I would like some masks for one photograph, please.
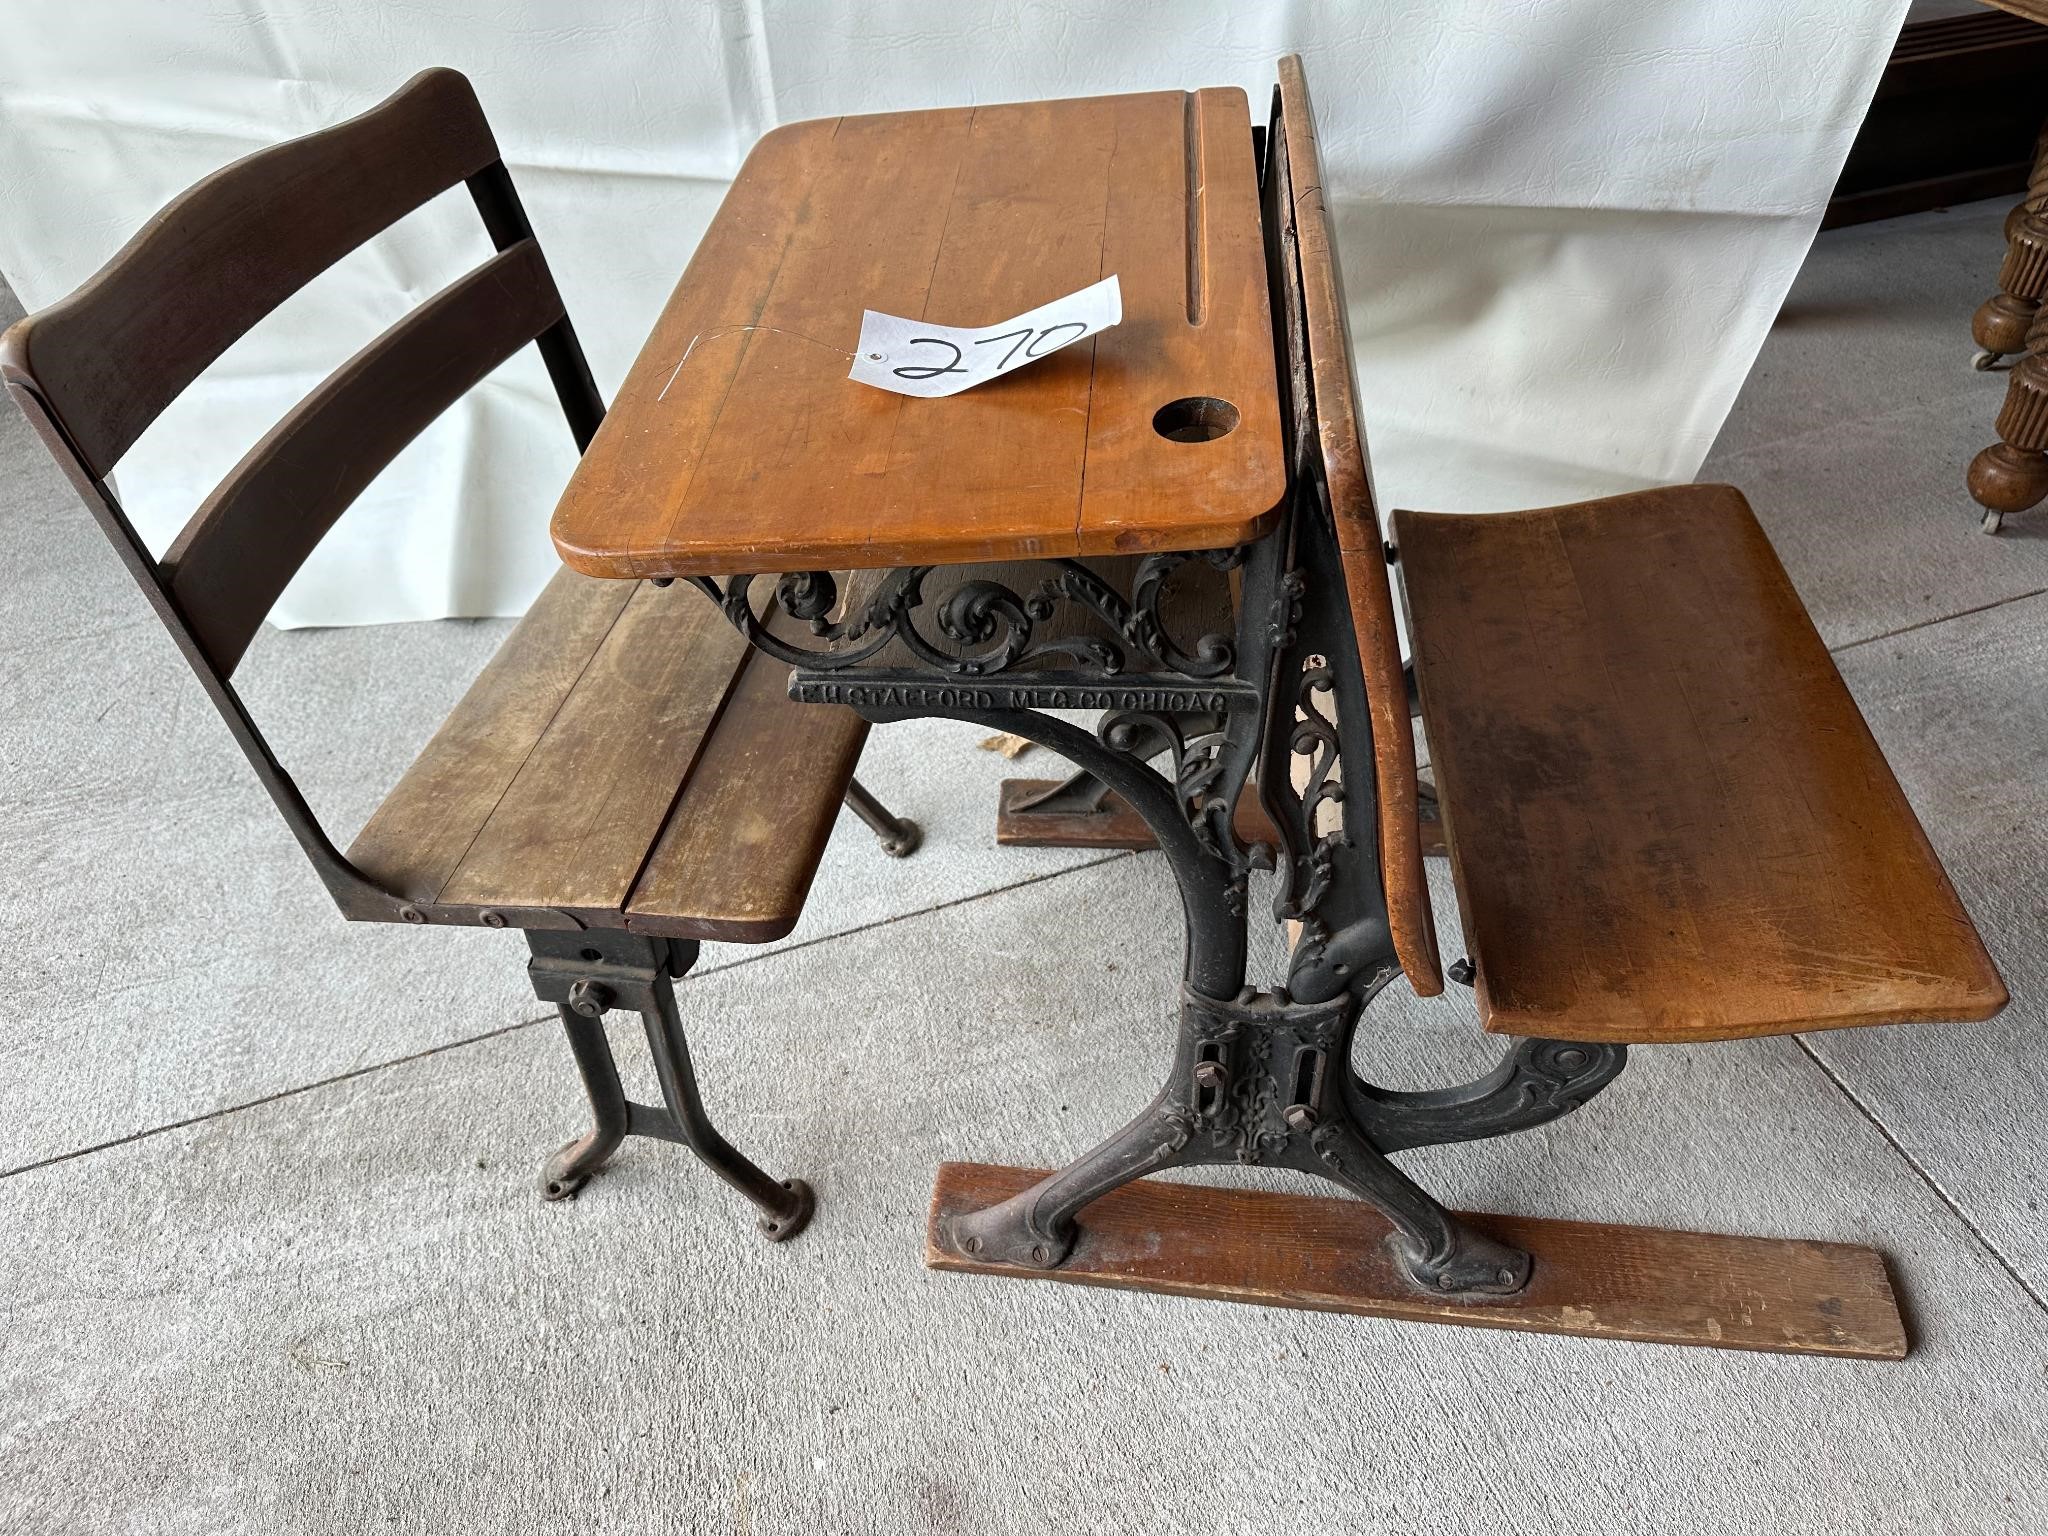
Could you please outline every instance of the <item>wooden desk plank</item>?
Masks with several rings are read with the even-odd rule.
[[[1248,110],[1242,91],[1211,89],[825,120],[778,128],[755,147],[560,502],[553,529],[564,560],[588,574],[619,577],[961,562],[1220,546],[1254,538],[1271,526],[1286,487]],[[994,323],[1114,273],[1123,287],[1125,322],[1028,368],[947,400],[911,400],[851,382],[846,375],[864,307],[962,325]],[[1189,395],[1230,400],[1239,425],[1213,442],[1173,442],[1153,429],[1159,407]]]
[[[1118,140],[1116,100],[1105,98],[1071,103],[1042,103],[973,114],[945,213],[943,242],[933,263],[922,314],[941,323],[982,324],[1097,282],[1104,271],[1105,190]],[[1082,342],[1010,376],[937,402],[888,396],[896,417],[866,539],[867,548],[915,548],[937,505],[946,508],[946,532],[977,551],[970,559],[996,558],[1008,530],[1056,485],[1068,499],[1051,532],[1068,536],[1075,518],[1071,489],[1080,482],[1089,448],[1091,390],[1099,343]],[[829,393],[873,390],[827,379]],[[1044,553],[1071,553],[1064,542]],[[857,300],[839,309],[858,314]]]

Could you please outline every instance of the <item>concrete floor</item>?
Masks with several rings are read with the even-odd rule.
[[[1891,1256],[1918,1345],[1905,1364],[1824,1362],[1384,1323],[926,1273],[921,1217],[938,1159],[1057,1161],[1077,1153],[1142,1100],[1164,1055],[1179,923],[1156,857],[993,850],[988,816],[1003,764],[965,727],[905,725],[876,732],[862,774],[930,834],[916,861],[893,865],[847,820],[797,936],[769,950],[715,948],[681,994],[709,1101],[736,1140],[821,1191],[814,1229],[784,1249],[763,1247],[731,1198],[676,1150],[634,1143],[578,1202],[543,1208],[532,1174],[581,1117],[565,1048],[523,981],[517,936],[343,925],[140,599],[17,419],[0,416],[0,650],[11,682],[0,724],[0,997],[0,1216],[14,1236],[0,1254],[0,1530],[11,1532],[713,1531],[1050,1532],[2034,1531],[2048,1527],[2047,1081],[2036,1046],[2048,991],[2048,512],[1983,539],[1959,477],[1988,434],[2003,382],[1968,369],[1967,319],[1997,263],[1999,204],[1823,236],[1704,474],[1748,490],[2007,976],[2016,1002],[1990,1026],[1901,1027],[1648,1053],[1585,1114],[1510,1142],[1418,1153],[1409,1164],[1454,1205],[1876,1244]],[[253,708],[329,823],[352,828],[458,694],[506,626],[454,624],[261,636],[242,677]],[[1366,1066],[1399,1085],[1471,1075],[1489,1056],[1464,994],[1423,1003],[1404,993],[1376,1004]]]

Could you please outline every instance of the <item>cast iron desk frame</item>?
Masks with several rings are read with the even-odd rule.
[[[850,707],[877,725],[926,716],[964,720],[1031,739],[1082,770],[1072,793],[1084,797],[1106,786],[1144,818],[1170,865],[1185,915],[1186,942],[1177,1049],[1164,1086],[1138,1117],[1087,1155],[1010,1200],[957,1220],[949,1240],[975,1259],[1050,1270],[1071,1253],[1082,1208],[1122,1183],[1168,1168],[1231,1163],[1287,1168],[1333,1181],[1375,1205],[1392,1222],[1402,1267],[1417,1286],[1447,1297],[1512,1295],[1529,1281],[1531,1258],[1464,1225],[1390,1161],[1402,1149],[1502,1135],[1546,1123],[1581,1106],[1625,1066],[1625,1046],[1523,1038],[1484,1077],[1458,1087],[1402,1092],[1367,1083],[1351,1066],[1352,1039],[1364,1007],[1398,974],[1376,851],[1376,808],[1370,793],[1346,794],[1342,764],[1355,784],[1371,785],[1372,732],[1304,369],[1292,368],[1289,492],[1268,534],[1236,548],[1146,554],[1126,592],[1081,558],[1044,559],[1041,580],[1022,589],[971,569],[913,565],[871,574],[848,596],[830,571],[682,578],[715,603],[755,646],[792,665],[792,698]],[[1191,563],[1226,571],[1236,589],[1234,632],[1175,637],[1162,617],[1162,598]],[[1255,867],[1275,872],[1274,920],[1301,924],[1285,977],[1267,988],[1248,981],[1248,876]],[[1268,200],[1264,230],[1282,360],[1304,357],[1305,342],[1291,225]],[[1253,778],[1280,845],[1245,845],[1232,827],[1240,791]],[[1046,711],[1101,709],[1093,735]],[[1082,610],[1085,634],[1045,621]]]

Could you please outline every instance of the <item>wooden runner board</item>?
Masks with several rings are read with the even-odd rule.
[[[999,846],[1066,847],[1142,850],[1157,847],[1156,838],[1142,817],[1119,796],[1107,795],[1099,812],[1080,814],[1045,813],[1019,809],[1020,803],[1057,786],[1057,780],[1013,779],[1001,782],[996,837]],[[1257,799],[1256,789],[1248,785],[1240,795],[1235,815],[1235,830],[1241,841],[1279,845],[1279,833]]]
[[[768,134],[750,154],[560,501],[552,529],[564,561],[589,575],[626,577],[964,562],[1237,546],[1271,528],[1288,489],[1251,128],[1244,92],[1212,88],[791,123]],[[962,327],[997,323],[1114,275],[1122,285],[1122,324],[950,399],[909,399],[847,378],[864,309]],[[1209,441],[1176,440],[1154,421],[1173,402],[1214,398],[1235,407],[1237,425]]]
[[[1043,1171],[952,1162],[940,1164],[928,1221],[927,1267],[1357,1315],[1612,1339],[1867,1359],[1902,1360],[1910,1346],[1882,1256],[1872,1249],[1846,1244],[1715,1235],[1532,1217],[1463,1214],[1461,1220],[1536,1257],[1531,1283],[1516,1297],[1478,1302],[1448,1300],[1419,1292],[1398,1272],[1388,1246],[1391,1228],[1373,1208],[1359,1201],[1139,1180],[1087,1206],[1074,1252],[1058,1270],[1031,1270],[974,1260],[952,1248],[945,1237],[950,1219],[994,1204],[1045,1177]]]

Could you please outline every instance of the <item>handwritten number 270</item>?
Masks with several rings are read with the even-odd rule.
[[[998,373],[1009,367],[1021,349],[1025,361],[1042,356],[1051,347],[1075,339],[1061,334],[1070,331],[1080,334],[1088,329],[1083,322],[1066,322],[1041,329],[1024,328],[977,340],[974,345],[985,346],[1007,341],[1013,343],[992,370]],[[899,378],[922,380],[953,373],[966,373],[971,370],[960,366],[964,356],[962,349],[952,341],[936,337],[915,337],[910,339],[910,345],[935,345],[950,349],[951,358],[944,364],[902,366],[891,370]]]

